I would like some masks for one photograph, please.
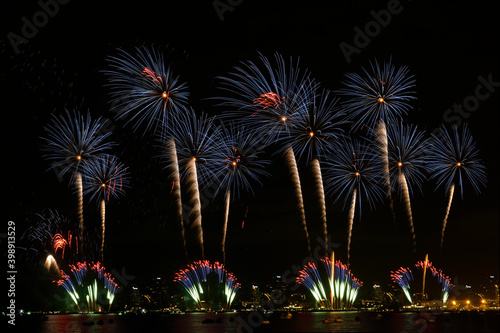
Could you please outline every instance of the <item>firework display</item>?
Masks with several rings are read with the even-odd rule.
[[[351,308],[358,294],[358,292],[363,283],[354,276],[349,268],[338,260],[333,263],[329,256],[321,259],[323,264],[324,272],[318,268],[316,264],[312,262],[307,263],[298,274],[296,281],[307,288],[312,294],[318,305],[328,309],[347,309]]]
[[[436,277],[438,281],[441,285],[441,299],[444,305],[448,299],[449,293],[454,286],[451,282],[451,279],[443,273],[441,269],[438,269],[433,266],[432,262],[428,261],[427,256],[425,261],[419,261],[414,265],[418,268],[424,270],[424,284],[425,282],[425,273],[426,269],[429,269],[434,277]]]
[[[163,205],[147,217],[148,224],[158,220],[179,224],[186,261],[173,265],[188,265],[176,273],[173,282],[182,288],[188,310],[226,311],[230,309],[241,286],[234,274],[226,271],[225,264],[239,258],[227,253],[226,244],[245,244],[243,240],[228,235],[232,202],[247,200],[246,194],[254,195],[254,185],[267,186],[263,179],[272,177],[280,165],[269,167],[278,153],[283,160],[280,172],[289,171],[288,188],[295,206],[282,215],[281,207],[271,207],[269,215],[280,212],[278,219],[289,214],[301,228],[300,237],[305,237],[308,257],[294,281],[309,290],[318,308],[333,310],[352,309],[363,283],[351,273],[351,265],[362,252],[351,246],[353,240],[357,245],[358,223],[367,204],[372,211],[386,199],[395,223],[398,206],[394,207],[393,194],[398,194],[410,231],[414,254],[417,249],[417,241],[427,236],[419,227],[412,206],[415,192],[423,193],[427,179],[434,180],[436,189],[444,188],[448,198],[441,233],[441,247],[455,191],[459,190],[463,199],[464,187],[471,185],[478,195],[487,182],[486,170],[467,125],[448,129],[444,126],[430,134],[403,119],[413,108],[415,80],[408,67],[386,62],[373,61],[359,73],[347,73],[338,90],[326,90],[296,58],[286,59],[277,52],[271,59],[259,54],[258,61],[242,61],[225,75],[217,76],[216,89],[222,95],[210,97],[224,111],[219,114],[196,112],[190,101],[187,86],[177,75],[170,58],[159,48],[137,47],[132,53],[118,48],[106,61],[107,69],[102,72],[107,80],[109,102],[116,119],[132,127],[114,134],[122,138],[139,131],[151,134],[169,177]],[[105,212],[110,201],[122,198],[129,189],[141,198],[116,214],[120,217],[148,209],[140,205],[157,194],[137,191],[134,175],[120,160],[142,164],[143,159],[132,160],[127,146],[123,155],[108,152],[118,146],[108,141],[113,136],[103,119],[74,111],[54,116],[44,128],[43,155],[60,177],[68,175],[77,196],[76,218],[67,218],[55,211],[46,210],[32,221],[21,238],[19,249],[30,259],[42,264],[55,284],[62,287],[80,312],[109,312],[119,287],[113,276],[103,268],[105,246],[106,227],[116,215]],[[332,256],[314,260],[310,237],[320,235],[327,253],[331,235],[338,230],[346,230],[346,241],[337,254],[346,264]],[[446,303],[453,286],[449,277],[433,266],[427,257],[414,266],[423,270],[423,297],[427,268],[441,285],[441,301]],[[406,301],[414,303],[413,273],[408,266],[390,272],[391,280],[400,287]],[[84,198],[94,204],[96,218],[86,212],[84,225]],[[287,235],[289,225],[283,224],[278,232]],[[348,214],[345,223],[337,223],[341,214]],[[236,237],[248,237],[248,226]],[[241,207],[246,207],[245,218],[250,204],[242,201]],[[136,143],[142,150],[149,143]],[[135,142],[140,136],[126,138]]]
[[[138,131],[141,126],[145,126],[144,134],[151,130],[164,143],[168,156],[168,164],[171,171],[171,178],[173,182],[173,191],[184,248],[186,259],[188,259],[188,253],[186,243],[184,218],[183,218],[179,168],[177,154],[176,143],[171,133],[174,124],[178,121],[177,117],[188,109],[188,93],[186,84],[181,81],[166,64],[161,50],[151,47],[138,47],[133,54],[121,49],[117,49],[117,55],[111,56],[107,59],[110,68],[104,71],[108,81],[107,85],[110,89],[110,103],[113,111],[117,113],[117,118],[125,120],[127,124],[131,123],[134,131]]]
[[[362,68],[362,74],[354,73],[346,73],[345,79],[342,83],[343,87],[336,92],[341,96],[346,96],[343,105],[347,112],[349,119],[356,119],[355,128],[359,128],[366,124],[373,130],[380,121],[387,124],[399,120],[400,117],[406,115],[411,109],[410,101],[416,99],[413,89],[415,85],[415,80],[413,76],[409,74],[409,68],[405,66],[396,67],[391,60],[384,63],[380,63],[376,60],[371,62],[369,69]]]
[[[51,168],[56,170],[61,177],[69,172],[76,188],[78,200],[79,232],[80,245],[82,244],[84,228],[83,211],[83,195],[82,172],[85,163],[89,161],[97,155],[110,148],[111,144],[105,141],[111,133],[101,133],[104,125],[100,118],[93,120],[88,112],[85,117],[78,112],[71,114],[68,110],[65,116],[53,117],[52,123],[45,128],[47,136],[42,139],[45,141],[45,156],[48,160],[52,161]]]
[[[290,130],[290,135],[284,139],[286,149],[297,152],[297,158],[305,157],[306,162],[311,162],[311,168],[316,189],[316,194],[319,201],[319,205],[321,212],[320,216],[323,226],[323,232],[325,243],[328,241],[327,214],[322,172],[320,162],[320,158],[325,156],[326,152],[332,149],[333,143],[338,140],[343,131],[341,126],[345,123],[342,110],[337,105],[337,99],[332,97],[329,91],[322,91],[322,93],[314,96],[312,103],[307,103],[309,106],[300,110],[294,119],[294,123]]]
[[[224,117],[230,117],[236,121],[241,121],[263,134],[262,141],[266,143],[278,141],[285,139],[290,135],[290,129],[295,127],[296,119],[300,113],[307,109],[313,101],[313,97],[318,85],[312,78],[308,70],[304,70],[299,67],[299,60],[286,62],[280,54],[276,53],[273,61],[260,54],[260,64],[249,61],[243,63],[226,76],[220,78],[220,88],[229,94],[220,97],[221,105],[236,111],[228,112]],[[301,185],[295,153],[290,143],[285,141],[282,150],[289,170],[292,183],[296,196],[300,219],[307,242],[308,253],[311,254],[311,249]]]
[[[370,70],[363,69],[363,74],[353,73],[346,73],[342,88],[338,90],[338,94],[347,97],[343,103],[349,119],[357,119],[353,129],[360,129],[364,124],[377,133],[379,148],[382,153],[381,157],[384,163],[384,172],[386,177],[387,193],[393,214],[393,219],[395,220],[389,173],[387,129],[387,124],[397,122],[401,116],[406,115],[411,108],[410,101],[416,98],[413,89],[415,82],[414,76],[409,75],[409,68],[405,66],[396,67],[391,61],[382,64],[376,61],[370,63]]]
[[[104,261],[105,227],[105,218],[106,204],[112,198],[117,198],[124,194],[125,188],[129,186],[129,178],[127,172],[127,168],[114,156],[106,155],[102,155],[90,162],[85,166],[83,174],[84,184],[84,194],[88,194],[99,203],[101,216],[101,262]]]
[[[176,273],[174,281],[179,283],[187,293],[195,304],[197,309],[222,310],[229,310],[237,292],[241,287],[234,275],[226,270],[223,265],[218,262],[211,263],[207,260],[201,260],[190,264],[187,268]]]
[[[409,302],[412,303],[412,300],[410,288],[410,282],[413,281],[413,276],[412,271],[408,268],[400,267],[399,269],[395,271],[391,271],[391,277],[392,281],[396,283],[400,286],[404,293],[404,294]]]
[[[189,223],[195,231],[200,248],[201,258],[204,258],[204,247],[200,190],[211,183],[212,179],[216,178],[218,170],[216,169],[220,144],[217,139],[220,134],[220,126],[214,125],[214,117],[210,118],[204,113],[199,118],[193,110],[177,117],[178,125],[172,132],[175,144],[177,160],[180,172],[183,176],[185,188],[188,198],[187,204],[192,210],[188,213]]]
[[[387,129],[389,174],[393,187],[398,190],[405,204],[410,230],[412,235],[414,253],[416,250],[416,241],[410,197],[413,187],[421,188],[421,183],[425,180],[426,164],[424,158],[425,153],[428,148],[427,141],[424,137],[424,132],[418,131],[416,126],[409,125],[405,125],[401,122],[389,125]]]
[[[20,241],[19,248],[23,257],[30,261],[37,263],[44,261],[47,266],[48,262],[50,265],[57,264],[56,257],[62,262],[68,262],[74,260],[78,255],[78,237],[73,235],[71,220],[56,210],[47,209],[42,212],[35,215],[29,219],[30,225],[21,236]]]
[[[222,126],[220,141],[219,164],[219,169],[217,177],[219,179],[216,193],[224,191],[226,200],[225,207],[224,222],[222,240],[222,249],[223,261],[225,264],[226,258],[225,246],[229,216],[230,202],[232,198],[238,198],[240,191],[244,190],[253,193],[251,181],[262,185],[260,179],[263,177],[268,177],[269,173],[265,171],[265,167],[271,161],[258,158],[260,154],[264,152],[265,146],[260,144],[260,140],[256,133],[248,128],[231,123],[226,126]]]
[[[105,272],[105,268],[98,262],[94,263],[78,262],[74,265],[69,265],[72,277],[61,270],[60,273],[60,279],[52,281],[59,286],[62,286],[66,291],[78,308],[79,312],[94,312],[109,311],[114,299],[116,293],[119,287],[114,278],[110,273]]]
[[[367,144],[357,139],[353,139],[349,137],[345,137],[340,140],[338,145],[333,149],[324,163],[326,188],[328,193],[333,193],[337,201],[344,197],[344,207],[350,202],[349,215],[347,255],[349,264],[350,256],[350,247],[352,230],[355,214],[356,206],[361,215],[362,201],[366,201],[372,208],[376,201],[383,199],[383,190],[381,184],[383,180],[380,160],[375,150]]]
[[[476,192],[480,194],[480,189],[485,186],[487,179],[484,165],[478,155],[478,150],[471,134],[465,123],[460,131],[457,126],[453,126],[451,133],[443,126],[437,134],[433,133],[430,142],[430,152],[428,156],[429,171],[431,174],[431,179],[435,179],[437,183],[437,188],[444,187],[446,192],[448,192],[448,203],[445,216],[442,223],[441,241],[440,243],[441,249],[443,244],[445,231],[455,189],[455,185],[459,187],[462,200],[465,182],[469,182]]]
[[[135,131],[142,125],[146,126],[146,131],[150,130],[154,132],[166,128],[162,125],[170,122],[172,116],[180,112],[187,106],[188,93],[186,84],[180,81],[179,77],[174,74],[170,67],[165,64],[164,56],[160,50],[150,47],[137,47],[134,52],[130,53],[122,49],[117,50],[115,55],[108,57],[109,69],[103,71],[109,81],[107,85],[110,89],[110,103],[118,118],[123,119],[132,124]]]

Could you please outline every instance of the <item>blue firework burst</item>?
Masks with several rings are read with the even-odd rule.
[[[103,133],[105,124],[100,117],[93,121],[88,111],[85,116],[76,111],[72,113],[67,110],[64,115],[57,116],[53,116],[51,123],[45,127],[46,137],[41,137],[45,144],[43,149],[45,158],[52,162],[50,168],[56,170],[60,176],[64,176],[67,172],[71,172],[73,177],[76,172],[80,172],[83,164],[111,147],[112,143],[106,141],[111,133]]]
[[[318,157],[325,154],[328,149],[343,132],[342,126],[346,123],[344,119],[345,114],[338,105],[338,100],[331,95],[329,91],[325,90],[321,94],[315,95],[309,107],[303,108],[296,113],[293,123],[289,131],[289,135],[283,139],[285,147],[291,145],[298,159],[304,157],[308,163],[314,157]]]
[[[391,61],[382,64],[376,61],[370,63],[370,69],[362,69],[362,74],[354,73],[347,73],[343,82],[343,87],[338,90],[338,94],[346,97],[342,104],[348,114],[349,119],[357,119],[353,129],[358,129],[364,125],[374,128],[377,122],[381,120],[387,123],[396,120],[407,113],[411,108],[410,101],[416,98],[413,88],[415,84],[414,76],[409,74],[409,68],[405,66],[396,67]]]
[[[265,133],[268,141],[272,141],[288,131],[294,120],[296,113],[311,102],[311,97],[318,84],[312,79],[308,70],[302,70],[299,66],[299,60],[290,59],[288,63],[280,54],[276,53],[273,61],[262,55],[258,63],[250,61],[243,62],[226,76],[220,77],[220,88],[225,91],[228,95],[220,97],[222,105],[229,108],[229,112],[224,113],[224,117],[230,117],[237,121],[243,121],[248,127],[258,128],[261,133]]]
[[[91,200],[103,201],[108,202],[110,198],[118,198],[125,194],[125,189],[129,187],[129,174],[124,164],[119,161],[117,157],[105,154],[100,156],[85,164],[83,171],[84,195],[91,195]]]
[[[414,187],[422,190],[422,184],[426,179],[427,163],[425,157],[428,150],[428,141],[424,136],[424,131],[419,131],[417,127],[410,124],[406,125],[400,121],[387,125],[388,150],[389,170],[393,190],[401,190],[401,174],[403,174],[411,194]]]
[[[460,130],[456,125],[452,126],[451,132],[443,125],[437,133],[433,133],[430,142],[430,149],[426,159],[427,159],[429,171],[432,179],[436,180],[438,188],[442,186],[447,192],[454,183],[460,187],[461,196],[463,197],[463,190],[465,183],[469,183],[479,195],[481,188],[486,186],[487,180],[486,169],[482,161],[479,157],[479,151],[471,133],[466,123]]]
[[[190,162],[194,160],[196,167],[198,180],[201,184],[200,188],[209,184],[217,177],[217,163],[220,158],[220,133],[221,129],[220,125],[215,125],[215,117],[210,117],[205,113],[201,113],[198,117],[192,108],[190,111],[177,115],[175,122],[177,126],[172,126],[170,131],[175,141],[176,152],[179,166],[181,173],[186,173],[188,169],[187,167]],[[168,168],[172,169],[170,164],[173,161],[169,160]]]
[[[269,160],[260,158],[266,147],[255,130],[251,130],[242,125],[236,125],[232,122],[222,126],[219,149],[219,154],[220,158],[218,164],[220,170],[217,170],[218,186],[217,193],[222,190],[231,191],[233,198],[239,196],[239,191],[244,190],[253,193],[252,187],[252,183],[261,184],[261,179],[270,175],[265,169],[266,165],[270,164]]]
[[[326,192],[333,195],[335,202],[343,198],[344,200],[344,207],[349,203],[354,193],[358,200],[358,205],[361,209],[361,200],[365,200],[372,209],[376,202],[383,199],[385,195],[383,188],[384,177],[383,177],[381,161],[380,157],[376,149],[364,140],[343,136],[335,145],[335,146],[323,159],[325,186]]]
[[[127,123],[133,123],[133,129],[137,130],[141,125],[145,125],[145,131],[153,130],[166,129],[162,124],[167,124],[173,114],[184,111],[188,103],[188,95],[187,86],[174,73],[170,66],[166,65],[162,52],[151,47],[137,47],[134,53],[129,53],[122,49],[117,49],[117,56],[111,56],[107,59],[110,69],[103,72],[107,77],[110,90],[110,100],[112,111],[116,112],[118,118],[125,119]]]

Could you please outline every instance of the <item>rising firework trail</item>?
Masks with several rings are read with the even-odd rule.
[[[105,123],[99,118],[93,121],[88,111],[85,117],[77,111],[71,113],[66,110],[66,114],[61,116],[54,116],[51,123],[45,127],[46,137],[41,138],[45,141],[45,158],[52,162],[51,169],[56,170],[61,177],[69,172],[76,189],[78,201],[79,237],[81,247],[84,241],[83,236],[84,225],[83,216],[83,196],[82,171],[84,164],[88,162],[107,149],[111,147],[111,144],[106,142],[110,132],[102,134]]]
[[[449,293],[454,286],[451,282],[451,279],[443,273],[441,269],[437,269],[428,259],[428,254],[424,261],[418,261],[415,265],[416,267],[424,270],[423,287],[423,293],[425,289],[425,274],[427,269],[429,269],[434,277],[436,277],[441,285],[441,299],[444,305],[448,299]]]
[[[389,164],[387,147],[388,143],[386,125],[397,121],[402,115],[406,115],[411,108],[409,101],[416,98],[413,89],[415,81],[412,75],[409,75],[409,69],[405,66],[397,67],[393,65],[391,61],[382,64],[375,61],[370,64],[370,70],[363,69],[363,74],[349,73],[345,75],[344,87],[338,91],[339,95],[348,97],[342,104],[348,114],[348,119],[357,119],[352,130],[357,130],[366,125],[377,133],[379,147],[382,153],[383,169],[385,173],[387,194],[393,215],[393,219],[395,219],[390,183],[388,164]]]
[[[425,293],[426,274],[427,269],[429,266],[428,254],[427,253],[424,262],[422,263],[423,275],[423,282],[422,293],[422,297],[424,297]],[[432,262],[430,266],[432,267]]]
[[[464,124],[461,130],[456,126],[452,127],[451,134],[443,125],[438,133],[432,133],[432,137],[430,141],[430,149],[427,158],[431,179],[435,179],[437,183],[436,189],[442,186],[448,194],[448,203],[445,216],[442,225],[440,248],[442,248],[444,237],[444,233],[452,203],[454,192],[458,186],[463,200],[463,194],[464,186],[466,182],[471,184],[478,195],[482,186],[486,186],[487,178],[485,168],[480,158],[478,157],[479,153],[474,140],[466,124]]]
[[[165,62],[162,52],[151,47],[135,48],[134,54],[118,48],[116,56],[110,56],[107,60],[110,68],[102,72],[107,76],[110,95],[111,110],[117,113],[117,118],[124,120],[132,125],[135,132],[142,126],[146,126],[144,133],[151,131],[158,135],[165,147],[170,160],[171,174],[173,185],[172,193],[176,205],[185,254],[187,261],[188,255],[185,236],[185,227],[183,219],[180,180],[175,143],[170,131],[175,122],[175,117],[181,113],[185,113],[188,106],[188,95],[187,87]]]
[[[307,242],[308,253],[311,254],[310,240],[306,220],[305,210],[300,179],[298,169],[294,152],[291,146],[288,146],[285,150],[285,160],[288,165],[292,183],[297,200],[297,206]]]
[[[383,195],[383,190],[381,185],[384,178],[380,175],[380,168],[381,164],[380,159],[373,147],[362,141],[348,137],[345,137],[340,139],[336,145],[327,156],[324,163],[324,174],[327,193],[332,193],[336,201],[344,197],[344,208],[350,202],[349,215],[348,244],[347,252],[348,254],[348,265],[350,260],[350,252],[351,236],[356,204],[361,217],[362,201],[367,201],[370,207],[373,208],[376,201],[382,199]]]
[[[186,188],[186,193],[188,197],[188,206],[189,210],[184,217],[184,223],[188,219],[187,223],[195,232],[200,248],[200,255],[204,259],[204,248],[201,207],[200,190],[212,183],[217,176],[217,162],[219,161],[220,143],[220,126],[214,125],[214,118],[208,118],[206,114],[202,114],[198,117],[192,109],[188,114],[178,116],[177,125],[172,131],[176,146],[176,150],[180,172],[184,175],[183,178]],[[172,170],[172,166],[168,165],[168,169]]]
[[[376,143],[379,148],[381,153],[383,172],[385,176],[385,183],[387,192],[386,192],[389,203],[390,208],[394,222],[396,222],[396,217],[394,209],[394,205],[392,196],[390,176],[389,175],[389,169],[388,148],[387,129],[386,124],[382,121],[377,123],[375,132],[376,134]]]
[[[252,182],[261,184],[261,178],[269,176],[264,167],[271,162],[261,159],[259,155],[263,153],[265,148],[256,132],[240,125],[230,123],[226,125],[222,124],[222,128],[219,147],[219,154],[217,175],[218,185],[215,195],[221,192],[225,192],[225,209],[223,230],[222,245],[223,263],[225,264],[226,255],[225,248],[231,198],[238,198],[242,190],[253,193],[252,186]]]
[[[170,163],[171,175],[173,183],[172,192],[174,196],[175,205],[177,209],[177,216],[179,220],[179,225],[181,233],[186,260],[190,259],[189,258],[186,238],[185,231],[186,227],[184,223],[183,214],[182,197],[181,193],[180,180],[179,164],[178,162],[175,141],[172,137],[166,140],[166,145],[165,150],[167,155],[170,156]]]
[[[105,228],[105,211],[106,205],[111,198],[118,198],[124,194],[125,190],[129,185],[129,178],[127,169],[122,163],[118,161],[117,157],[109,155],[102,155],[86,164],[83,170],[84,186],[84,194],[91,196],[91,200],[95,200],[99,203],[101,218],[101,264],[104,260]]]
[[[241,287],[234,275],[226,270],[223,264],[216,262],[212,264],[206,260],[201,260],[189,265],[186,269],[182,269],[176,273],[174,281],[180,284],[190,297],[197,309],[220,310],[229,310],[237,292]]]
[[[416,240],[410,198],[414,188],[422,189],[422,184],[425,180],[424,174],[426,170],[425,155],[428,149],[428,143],[424,136],[424,132],[418,130],[416,126],[410,125],[405,125],[401,122],[389,124],[387,134],[388,143],[387,147],[388,157],[388,168],[389,174],[394,190],[399,192],[404,204],[413,241],[413,251],[415,254],[416,248]]]
[[[274,63],[261,54],[259,64],[251,61],[243,62],[226,76],[221,78],[220,88],[229,94],[220,98],[222,106],[229,107],[234,111],[225,113],[225,115],[241,122],[263,134],[262,140],[267,143],[279,141],[288,136],[296,117],[301,109],[307,108],[312,101],[313,95],[318,85],[311,77],[307,70],[301,70],[297,61],[290,60],[289,65],[280,54],[275,54]],[[311,256],[309,235],[305,215],[304,204],[295,154],[290,144],[285,144],[282,150],[289,168],[293,186],[296,194],[300,219],[307,241],[308,252]]]

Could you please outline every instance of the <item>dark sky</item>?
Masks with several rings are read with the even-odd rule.
[[[222,20],[210,0],[203,4],[181,1],[143,1],[133,4],[115,1],[99,2],[74,0],[59,6],[45,22],[36,1],[2,11],[0,106],[2,110],[3,178],[6,182],[7,200],[3,203],[4,220],[15,220],[20,238],[28,217],[47,208],[56,209],[73,218],[76,204],[66,180],[60,182],[42,158],[40,137],[51,114],[69,108],[89,109],[92,114],[113,120],[113,140],[118,143],[114,151],[131,169],[132,187],[123,199],[109,204],[107,215],[106,267],[120,271],[123,267],[138,278],[160,273],[169,278],[184,265],[182,248],[169,193],[171,185],[152,138],[135,134],[121,122],[114,120],[107,101],[106,81],[101,72],[106,67],[105,60],[118,47],[130,48],[144,44],[172,48],[173,67],[190,88],[190,100],[196,111],[219,112],[208,98],[216,96],[215,77],[225,73],[241,60],[257,60],[258,51],[270,56],[276,51],[286,56],[300,57],[302,66],[307,67],[326,89],[337,89],[344,73],[358,71],[375,58],[409,66],[416,79],[417,102],[406,119],[430,131],[439,126],[447,110],[475,95],[482,78],[499,82],[498,15],[491,5],[449,2],[413,1],[390,2],[310,1],[294,5],[288,1],[233,1],[232,11],[224,11]],[[443,190],[434,191],[434,182],[425,183],[423,194],[416,194],[412,202],[417,241],[417,255],[412,255],[410,235],[401,204],[396,200],[397,225],[393,224],[388,208],[380,204],[373,213],[366,209],[361,219],[356,219],[353,233],[351,267],[354,274],[366,283],[389,280],[389,271],[414,264],[428,253],[434,264],[460,283],[479,283],[488,275],[498,275],[499,226],[498,207],[498,116],[500,83],[494,83],[488,95],[474,111],[454,118],[468,122],[488,171],[488,186],[479,196],[467,187],[463,201],[456,196],[449,218],[443,252],[439,254],[440,227],[445,211],[446,199]],[[280,156],[272,156],[271,179],[266,180],[263,187],[256,187],[255,196],[246,196],[233,203],[227,242],[227,268],[238,276],[241,282],[264,281],[273,273],[281,274],[308,257],[286,168]],[[203,218],[207,259],[221,260],[219,247],[223,214],[223,198],[217,198],[205,209]],[[336,256],[345,262],[347,214],[328,197],[329,232],[339,245]],[[308,168],[302,164],[300,168],[313,249],[321,230]],[[355,46],[356,30],[379,26],[368,42],[347,60],[339,46],[342,42]],[[33,16],[41,22],[37,32],[15,51],[8,40],[9,32],[21,36],[25,18],[33,23]],[[96,204],[86,202],[85,211],[88,228],[96,228],[99,222]],[[374,24],[376,14],[389,7],[393,12],[382,26]],[[241,222],[248,206],[244,229]]]

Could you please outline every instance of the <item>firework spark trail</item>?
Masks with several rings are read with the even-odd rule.
[[[379,120],[377,124],[377,139],[379,142],[379,146],[381,150],[382,156],[384,176],[386,177],[387,196],[389,200],[389,203],[394,223],[396,222],[396,218],[393,201],[391,187],[389,167],[388,146],[387,130],[385,122],[383,120]]]
[[[380,172],[381,166],[381,162],[378,154],[374,153],[373,147],[350,137],[346,137],[341,139],[337,146],[331,150],[330,158],[324,162],[325,168],[325,181],[327,192],[333,193],[336,201],[342,198],[344,199],[344,210],[350,203],[349,224],[349,232],[352,233],[352,226],[356,207],[361,219],[362,207],[362,202],[366,200],[372,209],[376,201],[383,200],[385,192],[382,185],[383,179]],[[349,233],[348,242],[350,248],[350,235]],[[353,197],[356,197],[353,207]]]
[[[83,232],[84,228],[83,206],[83,191],[82,176],[80,172],[76,173],[75,181],[75,185],[77,189],[77,194],[78,204],[77,211],[79,223],[79,228],[80,252],[83,256],[82,246],[84,242]]]
[[[202,259],[204,259],[204,253],[203,230],[202,225],[201,206],[198,181],[197,176],[196,159],[192,158],[190,162],[188,162],[187,167],[187,190],[190,199],[189,204],[192,208],[190,213],[190,217],[193,216],[191,226],[195,231],[197,235],[200,246],[201,254]]]
[[[324,191],[322,176],[319,159],[315,158],[312,161],[312,170],[316,187],[317,195],[320,204],[321,214],[320,218],[322,222],[323,226],[324,240],[326,245],[328,242],[327,219],[326,209],[326,205]]]
[[[413,253],[417,252],[416,251],[416,239],[413,222],[412,212],[411,207],[410,196],[409,192],[408,187],[404,173],[400,173],[400,181],[404,198],[405,206],[408,216],[408,220],[413,241]]]
[[[453,125],[451,133],[443,125],[439,132],[433,133],[430,142],[430,149],[426,159],[429,166],[428,168],[431,175],[431,179],[435,179],[437,183],[436,189],[443,186],[449,197],[446,215],[443,221],[443,226],[441,238],[440,250],[442,250],[444,238],[444,233],[456,186],[459,191],[463,200],[464,185],[468,183],[473,187],[477,194],[481,193],[481,187],[486,187],[487,179],[486,169],[482,161],[479,157],[479,151],[476,147],[476,144],[466,124],[464,124],[459,132],[457,125]]]
[[[126,167],[114,156],[105,154],[97,157],[91,161],[87,163],[83,169],[84,190],[84,194],[90,194],[92,199],[97,199],[101,217],[101,245],[100,249],[102,262],[104,257],[105,231],[105,219],[106,205],[111,197],[117,198],[125,193],[125,188],[128,187],[129,181]]]
[[[443,220],[441,235],[440,248],[442,249],[444,239],[444,235],[447,223],[447,222],[451,207],[454,193],[455,186],[454,183],[452,183],[449,189],[448,199],[448,203],[445,216]]]
[[[50,168],[57,170],[58,175],[62,177],[69,172],[71,173],[71,184],[75,184],[77,195],[77,212],[79,223],[79,237],[80,255],[83,256],[82,250],[84,242],[83,231],[84,227],[83,208],[83,195],[82,172],[86,163],[92,160],[96,156],[113,145],[105,142],[111,133],[102,134],[105,123],[99,118],[93,121],[88,111],[85,117],[77,111],[72,114],[66,110],[66,116],[54,117],[51,124],[45,127],[47,137],[41,138],[47,143],[44,149],[46,152],[45,157],[53,162]]]
[[[298,169],[296,162],[295,155],[291,146],[288,146],[285,151],[285,159],[288,165],[296,195],[298,202],[298,207],[300,215],[300,219],[304,230],[307,242],[307,245],[309,256],[311,256],[311,250],[308,230],[307,228],[305,212],[303,199],[301,186]]]
[[[167,139],[167,148],[170,158],[172,159],[170,165],[171,165],[173,182],[173,190],[174,200],[177,208],[177,212],[181,233],[186,259],[189,260],[186,239],[185,232],[185,228],[183,216],[182,201],[180,182],[179,169],[175,140],[172,138]]]
[[[330,301],[333,309],[334,290],[334,281],[335,277],[334,270],[334,265],[330,264],[335,262],[334,258],[335,260],[334,252],[332,251],[331,259],[330,260],[329,269],[326,270],[330,272],[329,278],[330,286]]]
[[[422,297],[424,297],[425,293],[426,272],[428,267],[432,268],[432,262],[431,264],[428,260],[428,254],[426,254],[425,260],[422,264],[423,272],[423,284],[422,293]]]
[[[221,120],[221,132],[217,139],[217,157],[215,163],[217,167],[215,171],[217,180],[216,183],[217,187],[215,191],[214,197],[220,193],[224,193],[226,203],[224,217],[223,234],[221,245],[225,265],[226,252],[225,248],[231,200],[239,197],[240,193],[244,190],[253,194],[252,183],[256,182],[262,186],[261,177],[270,175],[265,170],[265,165],[270,162],[263,159],[259,156],[264,150],[266,146],[262,143],[260,135],[254,130],[242,125],[238,125],[233,122],[223,123]],[[248,208],[245,214],[245,219],[248,212]]]
[[[349,220],[348,233],[347,254],[347,265],[349,265],[350,261],[350,250],[352,231],[354,218],[355,214],[356,201],[356,197],[357,191],[355,187],[353,191],[353,192],[351,205],[349,213]]]
[[[226,259],[226,255],[225,248],[227,229],[229,215],[230,201],[230,190],[228,190],[226,194],[225,214],[224,219],[223,235],[222,242],[222,246],[223,262],[225,265]]]
[[[106,203],[104,199],[101,202],[100,206],[101,222],[101,262],[105,261],[104,260],[104,254],[105,234],[105,207]]]

